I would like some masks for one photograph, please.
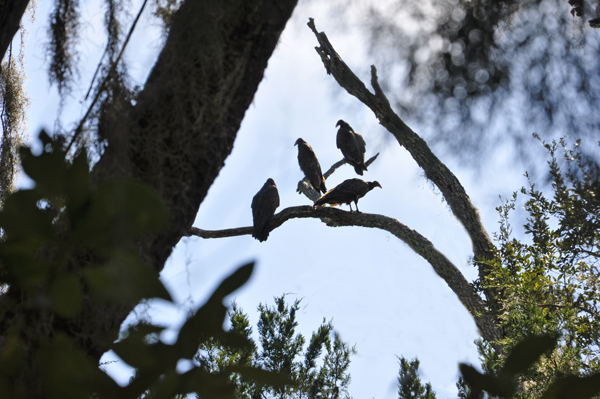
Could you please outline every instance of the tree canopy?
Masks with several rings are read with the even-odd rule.
[[[166,345],[158,337],[165,327],[141,322],[119,337],[119,326],[138,302],[152,298],[172,299],[157,277],[175,245],[183,236],[215,238],[252,234],[251,226],[210,232],[192,226],[199,207],[222,168],[275,47],[296,1],[193,1],[154,3],[154,14],[164,22],[165,43],[143,87],[130,87],[122,54],[147,2],[143,2],[126,36],[120,21],[122,2],[106,1],[105,23],[107,44],[86,98],[87,111],[73,128],[42,135],[43,149],[38,157],[27,147],[20,150],[21,167],[35,182],[34,188],[11,193],[25,99],[19,88],[20,76],[12,58],[2,65],[2,143],[0,275],[2,284],[0,334],[0,390],[10,397],[175,397],[194,392],[201,397],[347,397],[350,347],[334,334],[332,325],[324,321],[304,350],[305,338],[295,333],[298,301],[290,306],[279,296],[275,308],[259,305],[258,342],[251,337],[248,318],[235,306],[230,316],[231,329],[222,328],[226,312],[223,300],[248,280],[254,267],[248,263],[223,280],[207,301],[186,320],[174,344]],[[565,150],[565,167],[559,162],[557,143],[547,144],[554,194],[550,200],[532,184],[521,192],[527,197],[529,243],[512,237],[508,214],[516,207],[517,196],[500,206],[501,228],[494,242],[459,178],[394,110],[411,111],[397,99],[388,99],[390,83],[381,85],[377,67],[371,66],[371,90],[361,81],[311,17],[307,26],[316,38],[316,51],[325,69],[343,89],[366,105],[399,145],[406,149],[471,239],[477,280],[472,282],[427,237],[401,221],[389,216],[310,206],[287,206],[267,223],[269,232],[296,218],[318,218],[329,226],[364,226],[388,231],[428,262],[472,316],[483,337],[479,344],[485,373],[462,364],[461,395],[477,395],[482,391],[501,397],[556,397],[578,388],[586,398],[598,393],[598,241],[598,163],[580,150]],[[572,81],[570,73],[555,72],[558,55],[577,67],[581,57],[549,50],[522,27],[523,42],[497,37],[498,29],[511,22],[510,33],[545,3],[501,4],[436,4],[443,16],[434,26],[437,37],[423,36],[427,47],[442,36],[442,46],[422,63],[418,46],[408,42],[407,58],[412,66],[409,83],[428,93],[419,113],[443,129],[455,129],[461,121],[468,132],[477,118],[471,108],[485,100],[490,114],[508,85],[518,85],[513,78],[523,57],[533,57],[527,68],[529,102],[534,123],[540,115],[584,129],[598,122],[578,113],[593,114],[597,89],[587,63]],[[65,99],[74,85],[79,2],[58,0],[51,16],[49,77]],[[418,360],[400,360],[399,397],[436,397],[431,388],[417,379]],[[120,387],[95,366],[109,348],[137,371],[127,387]],[[582,95],[590,109],[556,108],[556,104],[579,104]],[[185,373],[177,370],[178,361],[195,359]],[[497,57],[512,50],[517,54],[513,60]],[[24,11],[9,9],[12,20]],[[586,12],[577,2],[574,15]],[[484,114],[487,125],[495,121]]]
[[[589,55],[598,53],[598,3],[575,0],[493,1],[473,1],[437,0],[425,2],[406,0],[370,4],[349,0],[340,0],[332,7],[346,17],[337,20],[359,28],[365,40],[365,45],[381,73],[381,86],[389,93],[391,103],[411,121],[426,126],[422,133],[430,143],[442,142],[437,148],[447,150],[469,165],[481,165],[483,158],[477,154],[491,153],[500,146],[506,145],[527,165],[532,149],[527,139],[531,132],[538,132],[545,140],[557,139],[568,132],[579,138],[593,138],[593,132],[598,131],[598,120],[593,116],[599,105],[598,59]]]

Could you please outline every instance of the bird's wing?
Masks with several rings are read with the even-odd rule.
[[[253,218],[255,229],[261,231],[273,215],[280,202],[277,188],[273,186],[264,186],[255,196],[252,202]]]
[[[365,195],[368,191],[368,183],[357,178],[346,180],[337,187],[345,198],[348,198],[347,201],[353,201]]]
[[[300,149],[298,158],[300,166],[305,175],[317,191],[319,189],[322,178],[322,174],[319,162],[314,152],[310,146],[304,147]]]
[[[355,132],[355,137],[360,153],[363,154],[366,152],[366,144],[363,137],[359,134]]]

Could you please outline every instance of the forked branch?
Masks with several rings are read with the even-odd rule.
[[[393,110],[387,98],[379,85],[375,66],[371,66],[371,83],[375,93],[370,92],[365,85],[352,71],[345,63],[333,47],[324,32],[318,32],[313,19],[309,18],[308,25],[315,35],[320,46],[315,48],[321,58],[328,74],[332,74],[341,87],[369,107],[383,126],[396,138],[400,145],[406,148],[417,163],[424,171],[426,176],[438,187],[453,213],[466,229],[472,240],[475,259],[481,261],[479,265],[480,277],[487,274],[486,262],[495,258],[496,254],[494,246],[481,222],[477,209],[473,206],[461,183],[456,177],[431,151],[425,141],[409,128]]]
[[[306,177],[298,182],[297,191],[298,193],[303,194],[312,201],[314,202],[321,196],[320,192],[316,191],[314,187],[310,183]],[[329,170],[323,174],[323,178],[327,179],[341,166],[348,163],[346,159],[342,159],[331,166]],[[380,153],[378,153],[371,158],[364,164],[368,167],[376,160]]]
[[[353,72],[337,53],[324,32],[318,32],[313,19],[309,18],[308,25],[315,35],[320,45],[315,48],[323,63],[328,74],[331,74],[342,88],[362,102],[372,110],[379,121],[396,139],[401,146],[405,147],[425,173],[426,177],[437,186],[455,216],[465,228],[472,241],[475,261],[478,267],[480,279],[484,279],[489,273],[490,262],[497,259],[497,251],[483,225],[478,212],[458,179],[432,152],[425,141],[407,126],[393,110],[379,83],[375,66],[371,66],[371,84],[375,93],[368,90],[366,86]],[[499,347],[492,342],[501,336],[493,321],[488,325],[492,317],[467,306],[480,329],[484,338],[500,351]],[[443,277],[464,304],[467,299],[461,297],[466,291],[459,292],[453,282],[444,277],[456,270],[454,266],[446,272],[437,270],[438,266],[450,267],[446,262],[435,265],[426,257],[439,275]],[[497,309],[495,291],[486,291],[487,303],[493,314]],[[479,302],[478,293],[471,291],[472,301]],[[487,325],[488,330],[482,328],[483,323]]]

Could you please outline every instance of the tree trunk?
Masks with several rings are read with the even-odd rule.
[[[215,0],[211,1],[188,1],[182,5],[174,19],[167,43],[137,100],[137,104],[107,126],[101,126],[101,133],[109,142],[108,149],[96,167],[99,180],[111,176],[137,178],[151,185],[162,197],[171,213],[171,220],[168,230],[141,243],[141,250],[157,271],[161,270],[173,247],[187,231],[193,222],[199,207],[233,147],[233,143],[242,120],[263,76],[263,72],[297,0],[280,0],[230,1]]]
[[[2,60],[14,36],[17,32],[19,28],[21,19],[27,7],[29,0],[0,0],[0,60]]]
[[[170,213],[169,227],[161,234],[148,237],[138,243],[140,254],[159,273],[173,248],[192,224],[201,203],[232,149],[237,132],[262,78],[269,59],[298,0],[186,0],[174,17],[168,39],[143,89],[133,104],[121,98],[112,100],[111,106],[104,109],[99,125],[100,138],[107,141],[106,150],[94,168],[94,177],[97,183],[109,178],[133,178],[145,182],[157,191],[164,201]],[[89,303],[76,318],[53,323],[50,335],[62,332],[76,339],[80,348],[97,361],[117,337],[120,325],[136,304],[128,303],[111,306]],[[0,348],[4,346],[14,315],[5,314],[0,325]],[[14,289],[8,293],[16,302],[27,301]],[[35,391],[35,384],[26,389]]]

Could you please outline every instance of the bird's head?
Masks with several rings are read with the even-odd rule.
[[[375,187],[377,187],[382,188],[381,184],[377,181],[372,181],[374,182],[370,182],[369,185],[371,189]]]
[[[276,185],[273,179],[272,178],[268,178],[266,182],[268,184],[276,187]]]
[[[301,139],[303,138],[298,138],[295,143],[294,145],[298,145],[306,143],[305,140]]]
[[[340,119],[337,123],[336,126],[336,127],[340,126],[344,126],[345,127],[349,126],[345,121]]]

